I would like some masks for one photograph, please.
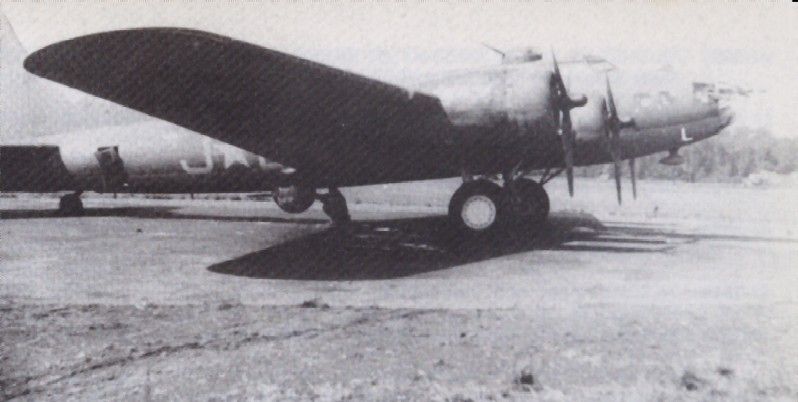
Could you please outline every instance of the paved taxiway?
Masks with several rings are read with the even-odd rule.
[[[642,182],[640,200],[616,207],[610,181],[581,180],[574,200],[565,197],[560,181],[550,184],[555,211],[547,228],[538,235],[521,228],[509,236],[478,242],[460,242],[441,227],[447,199],[457,184],[451,181],[346,190],[356,225],[349,232],[331,231],[318,208],[298,217],[284,214],[270,203],[248,201],[172,200],[87,197],[88,217],[60,218],[51,213],[56,198],[21,196],[1,199],[2,224],[0,306],[3,310],[0,384],[6,396],[58,399],[65,392],[76,398],[172,397],[365,399],[540,398],[546,399],[797,398],[798,389],[798,298],[796,190]],[[523,370],[533,373],[532,385],[518,383]]]

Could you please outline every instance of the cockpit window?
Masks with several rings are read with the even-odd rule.
[[[653,94],[643,92],[639,92],[634,95],[635,104],[637,108],[656,108],[660,109],[669,107],[675,103],[675,98],[669,91],[660,91]]]
[[[711,83],[695,82],[693,84],[693,98],[703,103],[710,103],[714,101],[716,97],[715,89],[715,85]]]
[[[674,102],[674,97],[667,91],[660,91],[658,95],[659,100],[659,104],[666,107],[672,105]]]

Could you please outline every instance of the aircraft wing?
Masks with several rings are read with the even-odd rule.
[[[437,97],[405,89],[266,48],[205,32],[175,28],[146,28],[98,33],[53,44],[31,54],[24,62],[29,72],[168,121],[315,175],[319,181],[351,184],[420,178],[431,174],[442,148],[437,146],[451,140],[447,135],[451,125]]]

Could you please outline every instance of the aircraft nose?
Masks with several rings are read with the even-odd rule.
[[[728,104],[724,106],[718,106],[719,125],[718,130],[719,131],[727,127],[733,122],[735,115],[734,111]]]

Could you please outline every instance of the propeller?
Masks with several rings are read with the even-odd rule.
[[[565,169],[567,178],[568,188],[570,196],[574,196],[574,179],[573,174],[574,156],[576,145],[576,136],[572,124],[570,113],[571,109],[584,106],[587,102],[587,98],[583,95],[578,98],[571,98],[568,94],[556,57],[552,50],[552,57],[554,70],[553,81],[556,93],[555,104],[558,114],[558,133],[561,138],[564,155]]]
[[[622,152],[620,138],[620,133],[622,129],[634,126],[634,121],[630,119],[624,121],[619,117],[612,90],[608,76],[607,75],[606,80],[605,120],[606,133],[607,142],[614,166],[614,175],[616,186],[617,197],[619,205],[622,203],[621,186],[621,170]],[[636,192],[636,185],[633,172],[632,174],[633,179],[633,192]],[[633,163],[630,159],[630,168],[633,170]]]

